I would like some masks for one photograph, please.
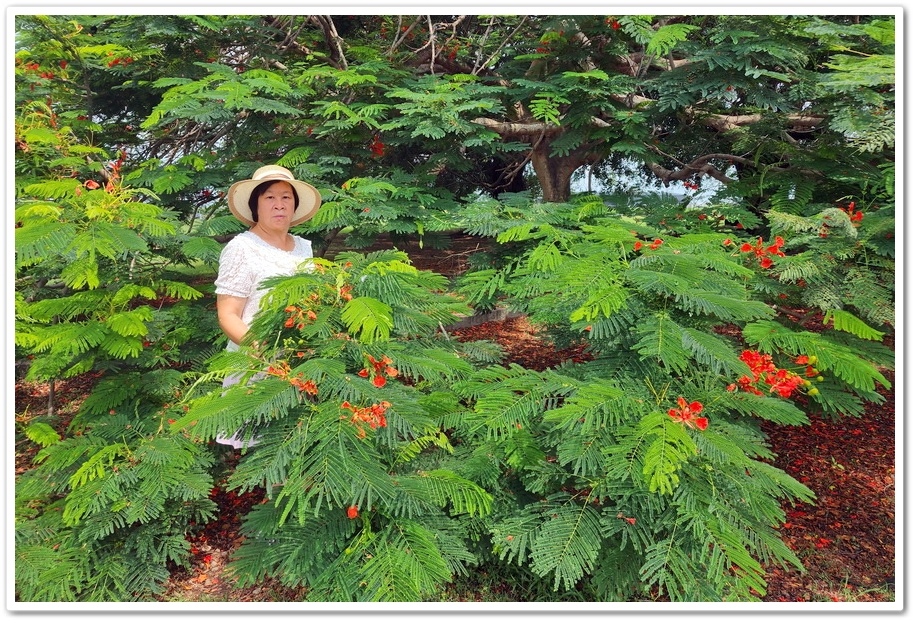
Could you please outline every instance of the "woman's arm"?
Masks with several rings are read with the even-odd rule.
[[[231,341],[237,344],[241,343],[249,328],[242,318],[243,311],[247,302],[247,298],[233,296],[222,294],[218,294],[216,298],[217,312],[218,322],[221,329]]]

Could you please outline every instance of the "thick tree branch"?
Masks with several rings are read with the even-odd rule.
[[[701,120],[707,126],[722,132],[736,129],[762,121],[763,114],[729,115],[707,113],[688,107],[687,112]],[[792,114],[785,117],[792,131],[803,131],[815,128],[824,122],[824,118],[810,115]]]
[[[551,137],[562,134],[565,129],[561,126],[538,122],[524,123],[504,122],[482,117],[473,119],[472,122],[483,126],[496,132],[504,137],[516,138],[537,135],[542,135]]]
[[[673,181],[682,181],[691,177],[699,173],[705,174],[724,184],[728,184],[733,181],[715,167],[710,164],[704,164],[700,166],[688,166],[675,171],[666,168],[656,163],[649,163],[647,166],[666,186]]]

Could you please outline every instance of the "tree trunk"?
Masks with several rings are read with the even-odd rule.
[[[589,163],[583,151],[575,150],[566,156],[550,155],[550,142],[545,140],[534,147],[531,158],[532,164],[542,190],[544,201],[551,203],[562,203],[569,200],[571,193],[571,178],[573,174],[579,167]]]

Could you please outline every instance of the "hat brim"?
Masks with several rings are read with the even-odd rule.
[[[282,181],[288,183],[295,188],[299,201],[290,226],[296,226],[312,218],[317,212],[321,204],[321,196],[316,188],[305,182],[278,175],[255,179],[243,180],[235,183],[230,187],[227,196],[229,210],[237,219],[249,226],[255,225],[248,202],[250,195],[257,186],[266,182]]]

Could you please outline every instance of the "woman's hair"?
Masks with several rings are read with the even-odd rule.
[[[258,221],[258,200],[267,190],[271,185],[281,180],[268,180],[255,187],[250,194],[248,200],[248,205],[251,211],[252,219],[256,224]],[[299,206],[299,199],[298,194],[294,186],[290,184],[294,198],[294,210]]]

